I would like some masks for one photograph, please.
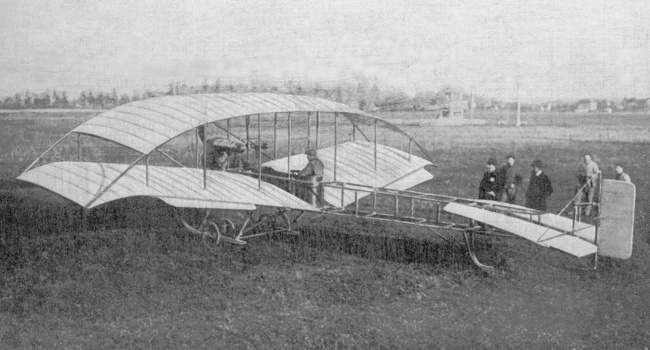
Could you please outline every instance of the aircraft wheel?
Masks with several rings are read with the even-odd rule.
[[[203,242],[207,248],[214,252],[215,252],[216,246],[220,243],[222,236],[218,225],[209,219],[212,210],[204,211],[193,209],[181,209],[177,210],[177,215],[183,226],[189,231],[194,234],[201,236]]]
[[[219,244],[221,240],[221,234],[218,225],[211,221],[208,223],[210,230],[203,231],[202,238],[203,242],[207,248],[216,253],[216,248]]]
[[[201,234],[204,230],[208,229],[208,220],[211,214],[211,210],[204,211],[204,210],[189,208],[180,208],[176,210],[176,215],[185,228],[191,232],[197,234]]]

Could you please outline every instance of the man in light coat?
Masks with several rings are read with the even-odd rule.
[[[615,176],[615,180],[619,181],[630,182],[631,182],[631,179],[629,175],[625,173],[623,167],[619,164],[617,164],[615,168],[616,175]]]
[[[577,177],[578,181],[579,201],[583,203],[587,203],[584,208],[584,216],[590,216],[592,211],[594,198],[597,188],[599,168],[597,164],[592,160],[590,155],[588,154],[583,157],[582,162],[578,168]]]

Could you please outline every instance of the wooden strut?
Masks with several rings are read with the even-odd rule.
[[[95,195],[84,207],[85,208],[90,208],[91,205],[102,195],[114,184],[126,174],[132,168],[141,160],[146,156],[149,154],[143,154],[139,157],[128,166],[127,169],[118,176],[110,183]]]
[[[598,240],[600,228],[600,224],[602,217],[602,212],[600,206],[598,208],[598,217],[596,218],[594,243],[598,246]],[[598,174],[598,197],[600,202],[602,196],[602,191],[603,181],[602,172],[598,170],[597,176]],[[593,260],[593,269],[596,270],[598,265],[598,252],[595,252]]]
[[[185,168],[185,166],[179,162],[177,161],[166,153],[161,150],[157,148],[155,151],[161,154],[168,159],[173,162],[177,165],[183,168]]]
[[[374,124],[374,166],[374,171],[377,171],[377,119],[375,119]]]
[[[200,165],[199,143],[199,137],[198,128],[199,127],[195,128],[195,149],[196,165],[196,169],[199,169]],[[205,139],[205,135],[204,133],[204,137]]]
[[[249,162],[250,162],[250,156],[249,152],[250,144],[250,115],[246,115],[245,117],[246,137],[246,161]]]
[[[308,112],[307,117],[307,149],[311,149],[311,112]]]
[[[347,120],[351,123],[353,127],[352,134],[352,141],[356,141],[356,131],[358,131],[364,138],[367,142],[370,142],[370,140],[361,129],[354,121],[353,118],[349,117],[344,113],[343,112],[343,116],[347,118]]]
[[[66,134],[60,139],[48,148],[37,158],[21,173],[21,175],[27,172],[51,150],[65,139],[74,132],[72,131],[71,131]]]
[[[207,135],[207,128],[208,124],[206,122],[204,125],[204,137],[202,149],[203,149],[203,164],[202,169],[203,167],[203,188],[206,189],[207,187]]]
[[[206,120],[204,124],[203,125],[203,138],[202,142],[203,160],[203,164],[202,168],[203,172],[203,189],[207,189],[207,152],[208,130],[208,125],[209,125],[207,113],[206,109],[204,107],[203,112],[203,116],[204,116]]]
[[[319,143],[319,137],[320,119],[320,113],[318,110],[316,113],[316,125],[315,132],[316,130],[315,141],[315,149],[318,149]]]
[[[333,181],[337,181],[337,151],[338,133],[337,128],[338,130],[338,113],[337,111],[334,115],[334,154],[333,175]]]
[[[289,192],[293,194],[294,193],[294,189],[292,188],[290,180],[291,180],[291,126],[292,128],[291,121],[291,112],[289,112],[287,118],[288,125],[287,126],[287,180],[289,180]]]
[[[257,159],[259,175],[258,176],[258,190],[261,190],[261,184],[262,180],[261,176],[262,172],[262,160],[261,155],[262,157],[261,130],[261,117],[259,113],[257,116],[257,122],[258,126],[257,130],[258,134],[258,150],[257,148],[258,159]]]
[[[274,122],[273,141],[274,148],[273,151],[273,159],[276,159],[277,157],[277,121],[278,123],[277,113],[274,113]]]
[[[145,184],[148,188],[149,184],[149,155],[147,155],[145,159]]]

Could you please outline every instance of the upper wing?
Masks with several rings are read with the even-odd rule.
[[[134,196],[148,196],[158,198],[173,206],[183,207],[246,210],[254,210],[256,205],[318,211],[315,207],[268,183],[261,182],[261,189],[257,179],[245,175],[218,171],[207,171],[206,188],[203,188],[203,169],[190,168],[149,166],[147,171],[145,166],[137,165],[126,171],[129,165],[119,164],[75,162],[55,162],[32,169],[20,175],[18,179],[36,184],[63,196],[84,207],[91,208],[113,200]]]
[[[372,117],[364,112],[352,108],[344,104],[310,96],[266,93],[224,93],[222,94],[207,94],[163,96],[131,102],[101,113],[75,128],[72,132],[92,135],[115,142],[145,154],[149,153],[173,138],[187,131],[207,123],[247,115],[313,111],[347,113]]]

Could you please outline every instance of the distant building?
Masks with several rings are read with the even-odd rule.
[[[578,105],[574,111],[576,113],[588,113],[590,105],[585,103],[582,103]]]
[[[439,92],[442,98],[434,107],[438,111],[436,118],[444,117],[457,118],[463,119],[465,111],[469,109],[469,101],[463,99],[463,94],[462,89],[449,86],[444,86]]]

